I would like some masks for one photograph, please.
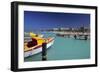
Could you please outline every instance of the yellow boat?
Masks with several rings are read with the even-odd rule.
[[[32,37],[29,36],[32,35],[36,36],[36,34],[32,32],[29,33],[25,32],[24,35],[24,42],[27,42],[32,41]],[[40,36],[42,39],[44,35],[42,34],[37,34],[39,38]]]
[[[54,37],[49,37],[51,38],[45,38],[45,40],[38,39],[37,42],[39,43],[37,45],[30,47],[27,46],[28,42],[25,42],[24,45],[24,57],[28,57],[36,54],[42,52],[42,44],[44,40],[47,45],[47,47],[46,45],[47,49],[53,45],[54,41]],[[32,32],[31,34],[30,34],[32,38],[33,36]]]

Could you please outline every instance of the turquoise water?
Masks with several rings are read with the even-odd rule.
[[[47,51],[47,60],[65,60],[80,59],[86,59],[90,58],[90,40],[77,40],[73,38],[63,37],[56,36],[54,33],[49,33],[51,32],[48,33],[44,32],[46,33],[41,33],[44,34],[44,37],[55,37],[55,40],[53,46],[52,44],[52,48],[51,46]],[[42,57],[42,54],[40,53],[37,54],[30,57],[25,58],[25,61],[41,61]]]

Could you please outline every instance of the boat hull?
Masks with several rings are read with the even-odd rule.
[[[35,50],[34,48],[31,50],[24,52],[24,57],[28,57],[39,53],[42,52],[42,45],[37,48]],[[52,42],[51,40],[48,44],[47,42],[47,49],[51,47],[53,45],[54,41],[53,39]]]

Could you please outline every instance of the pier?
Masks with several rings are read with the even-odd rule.
[[[57,35],[55,36],[66,37],[71,37],[77,39],[81,39],[85,40],[90,39],[90,33],[84,32],[86,33],[78,32],[53,32]]]

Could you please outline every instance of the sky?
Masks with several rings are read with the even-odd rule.
[[[44,29],[60,28],[78,28],[83,26],[86,27],[90,27],[90,14],[86,14],[72,13],[63,13],[49,12],[43,12],[29,11],[24,11],[24,30],[27,31],[39,30]]]

